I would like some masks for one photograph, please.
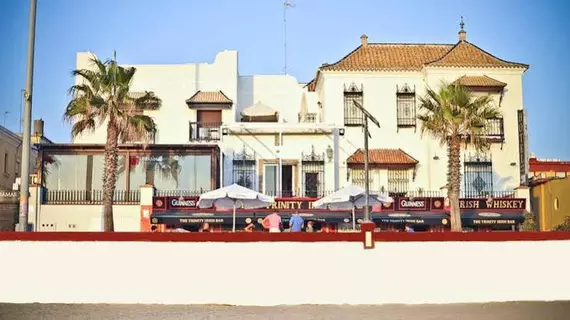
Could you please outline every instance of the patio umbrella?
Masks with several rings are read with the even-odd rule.
[[[233,222],[232,231],[235,232],[236,216],[236,207],[241,203],[240,207],[249,209],[266,207],[272,203],[274,203],[274,198],[236,184],[228,186],[204,193],[200,197],[198,203],[198,208],[210,208],[214,206],[218,208],[228,209],[233,208]]]
[[[365,189],[355,185],[349,185],[340,189],[333,193],[318,200],[313,203],[313,208],[320,209],[344,210],[352,209],[353,229],[356,229],[355,212],[355,208],[362,208],[365,204]],[[387,203],[392,203],[393,199],[389,196],[376,194],[369,194],[369,204],[371,205]]]

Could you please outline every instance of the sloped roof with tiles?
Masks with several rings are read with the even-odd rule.
[[[352,72],[387,71],[420,71],[427,67],[475,68],[501,68],[528,69],[529,65],[525,64],[507,61],[499,58],[461,38],[456,44],[422,44],[400,43],[368,43],[367,36],[363,35],[361,39],[361,45],[338,61],[332,64],[324,64],[318,68],[316,77],[308,83],[306,87],[310,91],[314,91],[321,71]]]
[[[419,162],[401,149],[369,149],[369,164],[376,165],[415,165]],[[364,154],[363,150],[359,149],[354,153],[347,159],[347,164],[356,164],[360,165],[364,164]]]
[[[492,78],[485,75],[481,76],[463,76],[457,79],[454,83],[458,83],[463,86],[470,87],[504,87],[508,84]]]
[[[186,100],[186,103],[191,104],[232,104],[232,100],[227,97],[222,91],[210,91],[212,92],[204,91],[197,91],[193,96]]]

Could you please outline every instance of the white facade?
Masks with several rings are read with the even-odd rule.
[[[364,70],[331,70],[325,65],[319,69],[316,79],[307,87],[292,77],[283,75],[243,76],[238,72],[238,55],[236,51],[221,51],[211,63],[168,65],[138,65],[132,91],[153,91],[163,102],[161,109],[144,112],[154,118],[158,128],[155,144],[217,143],[222,151],[221,185],[248,180],[247,186],[272,194],[288,191],[286,195],[314,196],[314,192],[307,192],[308,181],[318,180],[318,195],[334,190],[336,178],[340,187],[351,182],[358,182],[358,172],[349,170],[347,159],[363,146],[363,131],[361,127],[345,126],[345,89],[353,85],[362,89],[363,106],[380,121],[380,128],[371,125],[370,149],[400,149],[417,161],[416,165],[397,170],[399,164],[376,165],[371,171],[371,189],[378,191],[394,191],[394,174],[399,173],[400,187],[404,186],[409,191],[438,191],[446,185],[447,163],[447,150],[431,137],[421,135],[421,125],[418,120],[415,127],[398,127],[398,106],[396,90],[406,85],[415,91],[415,110],[419,110],[419,97],[424,96],[426,85],[435,88],[443,81],[452,82],[464,76],[486,76],[506,84],[500,91],[483,90],[481,94],[492,94],[503,115],[502,140],[493,143],[490,151],[481,157],[492,161],[492,180],[479,181],[480,192],[510,191],[520,185],[520,158],[518,111],[524,109],[523,102],[522,77],[528,66],[503,61],[461,40],[455,47],[467,46],[482,62],[452,65],[424,63],[420,68],[393,67]],[[191,122],[199,122],[199,110],[220,110],[220,127],[206,128],[208,139],[197,138],[189,133]],[[278,122],[242,122],[241,113],[248,107],[260,102],[278,112]],[[214,104],[190,106],[185,101],[199,91],[206,92],[221,92],[232,101],[230,107]],[[94,133],[76,138],[73,143],[105,143],[105,129],[101,128]],[[245,170],[232,160],[245,149],[255,162],[248,162]],[[321,158],[317,166],[303,167],[302,154],[307,155],[313,152]],[[383,44],[368,44],[365,36],[357,50],[384,50]],[[89,68],[89,53],[78,53],[77,68]],[[333,134],[335,127],[343,131],[336,152]],[[454,45],[440,45],[449,47],[438,58],[453,54]],[[338,176],[335,177],[334,159],[337,151],[339,160]],[[465,158],[475,153],[467,146],[463,151]]]

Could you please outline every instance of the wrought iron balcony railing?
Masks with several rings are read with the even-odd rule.
[[[485,132],[483,132],[478,136],[483,137],[489,139],[489,140],[502,141],[504,140],[504,123],[502,118],[495,118],[497,119],[492,119],[488,120],[489,126]]]
[[[103,190],[54,190],[44,189],[43,203],[48,204],[102,204],[103,200]],[[140,190],[115,190],[113,200],[114,204],[140,204]]]
[[[189,131],[189,141],[219,141],[221,136],[221,128],[222,122],[190,122]]]

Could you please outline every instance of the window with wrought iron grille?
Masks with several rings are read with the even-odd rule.
[[[324,196],[324,169],[325,165],[324,158],[324,154],[316,154],[313,146],[311,154],[302,154],[301,168],[302,174],[302,185],[303,195],[306,197],[311,197],[315,198]]]
[[[410,169],[388,169],[388,191],[391,195],[402,196],[406,194],[409,190],[410,174]]]
[[[402,86],[397,86],[396,99],[397,97],[397,127],[400,128],[412,127],[416,128],[416,101],[415,86],[412,90],[406,83]]]
[[[363,91],[362,84],[359,88],[354,82],[347,88],[345,84],[344,95],[344,122],[345,126],[362,126],[364,123],[364,116],[361,110],[355,106],[354,101],[358,103],[363,107]]]
[[[504,131],[503,118],[495,118],[493,119],[488,119],[487,122],[488,126],[487,127],[480,135],[482,137],[492,140],[498,141],[502,141],[504,138]]]
[[[464,197],[470,198],[475,197],[482,197],[491,196],[493,193],[493,180],[492,161],[490,156],[482,155],[470,155],[465,157],[464,162]]]
[[[255,155],[252,153],[247,153],[245,149],[240,153],[234,153],[233,164],[233,183],[237,184],[250,189],[255,190],[255,180],[256,176],[255,159]]]
[[[365,188],[365,173],[364,169],[351,169],[349,170],[352,181],[352,184]],[[369,185],[372,185],[374,182],[372,171],[371,169],[369,172]]]

